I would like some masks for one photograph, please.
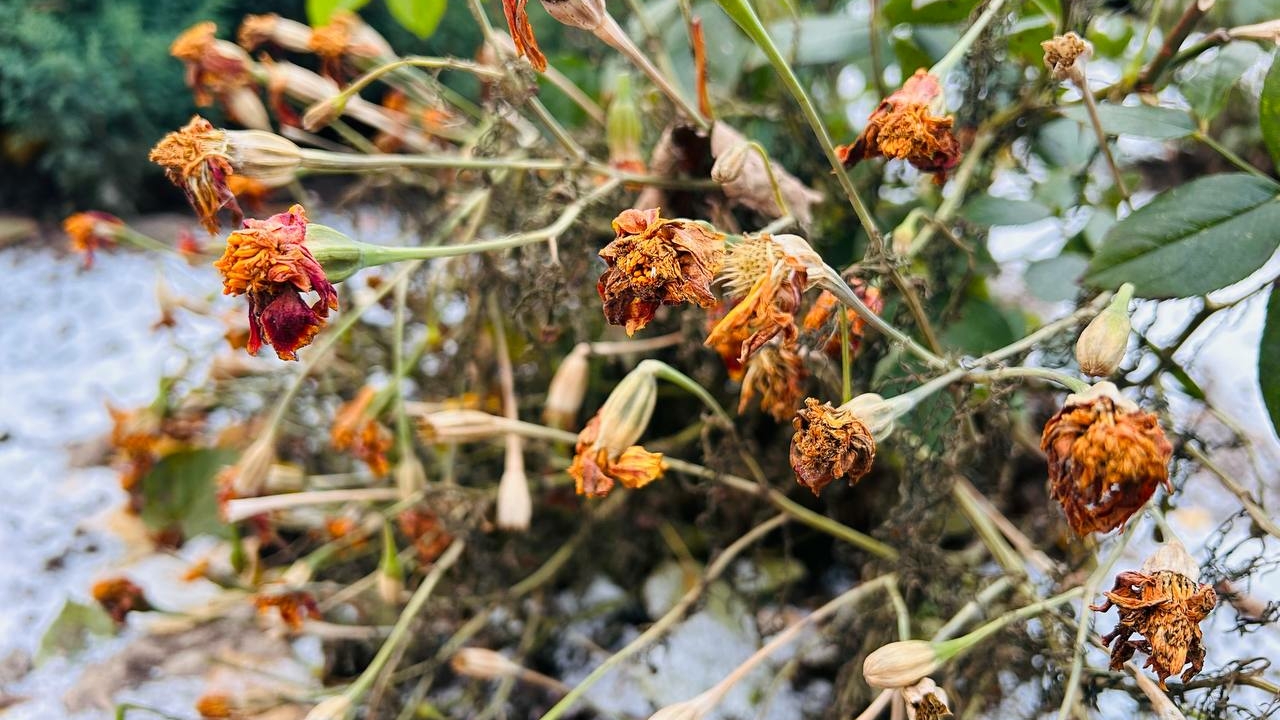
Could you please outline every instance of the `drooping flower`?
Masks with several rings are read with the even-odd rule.
[[[730,296],[741,298],[713,328],[704,343],[711,347],[739,345],[739,362],[745,363],[749,355],[780,334],[784,345],[793,345],[800,334],[795,319],[808,279],[805,263],[788,253],[768,235],[749,238],[733,247],[726,257],[721,278]]]
[[[1111,647],[1110,669],[1119,670],[1139,649],[1148,656],[1145,666],[1154,671],[1163,690],[1168,676],[1181,674],[1182,682],[1187,682],[1203,668],[1205,652],[1200,624],[1217,604],[1217,595],[1210,585],[1197,583],[1199,568],[1179,541],[1171,540],[1145,561],[1140,571],[1125,571],[1117,575],[1114,589],[1105,593],[1106,601],[1090,608],[1102,613],[1115,606],[1120,616],[1117,627],[1102,640]],[[1140,635],[1140,641],[1129,640],[1135,634]]]
[[[115,247],[119,231],[125,228],[124,222],[114,215],[98,211],[86,211],[70,215],[63,221],[63,229],[70,239],[72,250],[84,254],[84,266],[86,270],[92,267],[96,250],[103,247]]]
[[[130,611],[148,611],[153,609],[141,588],[130,580],[123,577],[114,577],[95,582],[91,589],[92,596],[118,625],[122,625]]]
[[[545,71],[547,66],[546,58],[539,48],[532,26],[528,18],[526,6],[528,0],[502,0],[503,9],[507,20],[511,36],[515,44],[517,55],[526,57],[532,66],[539,72]]]
[[[390,469],[387,453],[395,442],[390,431],[376,419],[376,410],[372,407],[377,394],[373,387],[365,385],[350,402],[344,404],[336,413],[331,428],[331,442],[334,448],[341,451],[350,451],[353,456],[367,464],[373,474],[378,477],[386,476]]]
[[[743,377],[738,412],[743,413],[754,399],[759,396],[761,410],[781,422],[795,415],[796,409],[804,393],[804,381],[808,374],[802,357],[796,349],[775,341],[767,344],[748,359]]]
[[[277,611],[280,618],[290,629],[296,631],[300,629],[307,618],[318,619],[322,617],[315,599],[309,592],[292,590],[280,592],[259,594],[254,597],[254,604],[260,614],[269,613],[273,608]]]
[[[267,42],[272,42],[287,50],[294,52],[308,52],[312,29],[306,24],[285,18],[273,13],[266,14],[251,14],[244,16],[237,33],[237,43],[247,51],[252,51]]]
[[[956,166],[962,157],[959,143],[952,133],[953,118],[933,114],[933,102],[940,97],[942,90],[938,79],[920,68],[901,88],[882,101],[868,119],[867,125],[852,145],[838,147],[837,151],[846,166],[852,166],[865,159],[880,157],[906,160],[922,171],[933,173],[938,184],[945,181],[947,172]]]
[[[846,406],[834,407],[829,403],[821,403],[815,398],[806,398],[804,407],[797,412],[793,420],[794,433],[790,448],[790,461],[798,482],[817,495],[834,480],[847,476],[852,486],[872,469],[876,451],[876,441],[867,425]]]
[[[685,220],[672,220],[661,218],[658,208],[643,211],[627,209],[612,222],[617,238],[598,253],[609,267],[599,278],[597,289],[603,301],[605,316],[611,324],[624,325],[629,336],[653,319],[659,306],[693,302],[708,308],[717,300],[709,288],[724,259],[724,236],[701,224]]]
[[[1169,490],[1168,466],[1173,450],[1153,413],[1142,412],[1135,403],[1123,397],[1111,382],[1099,382],[1085,393],[1069,395],[1062,409],[1047,422],[1042,436],[1041,447],[1047,454],[1051,495],[1061,506],[1073,531],[1081,537],[1091,532],[1105,533],[1121,526],[1152,497],[1157,486],[1162,484]]]
[[[341,10],[333,14],[328,24],[315,28],[308,42],[308,49],[321,58],[325,75],[334,78],[340,78],[343,58],[349,56],[371,60],[377,60],[393,56],[394,52],[385,39],[354,13]]]
[[[228,184],[228,179],[233,173],[226,134],[197,114],[180,130],[168,134],[150,151],[149,160],[164,167],[167,178],[175,185],[181,188],[209,234],[215,234],[221,229],[216,215],[221,208],[229,208],[233,214],[233,221],[238,224],[243,218],[243,214]]]
[[[306,244],[307,219],[301,205],[294,205],[288,212],[277,214],[265,220],[245,219],[243,228],[230,234],[224,254],[214,265],[222,274],[225,294],[249,296],[250,333],[247,348],[250,354],[256,354],[264,343],[272,346],[280,359],[296,360],[296,350],[309,344],[324,323],[329,311],[338,309],[338,294]],[[313,291],[319,295],[319,299],[309,307],[300,293]]]
[[[258,96],[252,70],[252,60],[245,50],[233,43],[216,38],[216,24],[212,22],[201,22],[189,28],[178,36],[170,46],[170,54],[184,63],[186,70],[186,84],[192,89],[197,106],[208,106],[216,98],[234,121],[244,126],[265,130],[271,129],[265,108]]]
[[[574,478],[577,493],[591,497],[605,497],[618,482],[629,489],[638,489],[661,477],[667,468],[660,453],[651,453],[636,444],[648,425],[656,403],[656,378],[646,363],[642,363],[618,384],[600,409],[579,434],[569,474]]]

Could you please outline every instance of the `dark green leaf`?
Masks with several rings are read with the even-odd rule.
[[[1052,302],[1069,300],[1077,296],[1079,279],[1083,276],[1088,264],[1088,258],[1078,253],[1065,252],[1054,257],[1030,263],[1025,273],[1025,282],[1029,291],[1039,299]]]
[[[932,24],[957,23],[968,19],[977,4],[977,0],[935,0],[931,2],[926,0],[890,0],[883,5],[882,15],[891,24],[909,23],[914,24]]]
[[[1098,113],[1104,130],[1110,135],[1126,135],[1159,139],[1173,139],[1189,136],[1195,132],[1196,126],[1186,112],[1170,108],[1140,105],[1136,106],[1122,106],[1107,104],[1099,104]],[[1082,105],[1073,105],[1061,108],[1063,115],[1087,126],[1090,122],[1087,109]]]
[[[1280,435],[1280,293],[1273,287],[1267,305],[1265,321],[1258,351],[1258,376],[1264,402],[1270,417],[1273,429]]]
[[[971,355],[978,355],[1008,344],[1017,339],[1018,335],[1009,318],[996,305],[985,299],[978,297],[970,297],[961,308],[959,319],[945,328],[942,334],[942,340],[945,345]]]
[[[216,494],[215,477],[221,468],[234,460],[235,452],[218,449],[197,449],[177,452],[164,457],[142,480],[144,502],[141,518],[147,526],[155,530],[162,530],[175,526],[180,527],[185,538],[203,534],[220,535],[225,533],[225,526],[219,518]]]
[[[368,4],[369,0],[306,0],[306,11],[309,24],[313,27],[320,27],[329,23],[333,14],[339,10],[356,11]]]
[[[436,30],[446,10],[447,0],[386,0],[387,7],[394,19],[402,26],[421,39],[429,38]]]
[[[1125,282],[1134,283],[1138,297],[1167,298],[1202,295],[1237,282],[1262,266],[1280,245],[1280,203],[1276,200],[1277,184],[1245,174],[1224,174],[1202,178],[1161,194],[1150,203],[1120,221],[1109,232],[1102,247],[1091,263],[1085,280],[1095,288],[1114,288]]]
[[[1226,107],[1232,89],[1240,80],[1245,71],[1260,59],[1261,53],[1258,47],[1250,43],[1232,43],[1223,48],[1209,60],[1197,64],[1195,71],[1179,85],[1197,117],[1205,121],[1211,120]]]
[[[109,636],[115,632],[115,624],[105,611],[96,605],[85,605],[67,599],[58,615],[43,635],[36,656],[36,662],[39,663],[56,656],[70,658],[86,647],[88,635]]]
[[[1040,16],[1021,19],[1010,29],[1007,35],[1008,48],[1010,53],[1020,58],[1025,62],[1032,65],[1040,64],[1043,58],[1044,52],[1041,43],[1052,38],[1054,34],[1055,25],[1052,19]]]
[[[1033,201],[999,198],[984,194],[969,200],[962,210],[962,215],[972,222],[983,225],[1024,225],[1052,217],[1052,211],[1043,205]]]
[[[1280,166],[1280,62],[1273,61],[1272,65],[1265,78],[1259,104],[1259,121],[1264,141],[1275,163]]]

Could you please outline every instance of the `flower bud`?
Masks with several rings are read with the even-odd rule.
[[[1115,295],[1108,306],[1093,319],[1080,334],[1075,349],[1076,357],[1082,371],[1090,376],[1106,377],[1115,373],[1124,357],[1131,329],[1128,308],[1134,287],[1126,282]]]
[[[865,658],[863,671],[865,680],[870,686],[884,689],[903,688],[914,685],[937,670],[940,665],[939,656],[935,647],[931,642],[920,640],[910,640],[890,643],[874,651]]]
[[[550,426],[566,430],[574,428],[588,388],[590,345],[586,343],[579,343],[561,363],[551,380],[547,394],[542,416],[544,423]]]
[[[227,89],[222,99],[228,117],[237,123],[245,127],[261,131],[270,131],[272,127],[267,110],[256,89],[244,86]]]
[[[566,25],[593,32],[603,24],[608,15],[604,0],[542,0],[543,8],[556,20]]]
[[[405,500],[425,487],[427,479],[424,466],[414,452],[410,449],[406,457],[402,457],[395,471],[395,479],[401,500]]]
[[[496,511],[497,526],[505,530],[523,531],[528,529],[531,521],[532,503],[522,453],[522,439],[515,435],[508,435],[506,439],[506,458],[505,469],[499,484]]]
[[[456,443],[490,439],[504,432],[503,419],[480,410],[452,409],[427,413],[421,416],[419,432],[424,440],[430,443]]]
[[[274,133],[258,130],[224,131],[228,156],[237,175],[253,179],[271,188],[283,186],[293,182],[302,166],[301,149],[290,140]]]
[[[926,677],[917,683],[901,690],[905,701],[908,720],[940,720],[953,717],[949,707],[949,702],[946,692],[937,686],[932,679]]]
[[[311,105],[304,113],[302,119],[302,127],[309,132],[316,132],[328,126],[345,112],[348,97],[340,93],[322,100]]]
[[[1280,18],[1255,24],[1233,27],[1226,32],[1231,39],[1243,39],[1274,43],[1280,46]]]
[[[615,458],[628,448],[636,444],[648,425],[656,405],[657,385],[656,377],[650,361],[643,361],[616,386],[599,411],[600,422],[595,447],[605,449]]]
[[[643,121],[632,94],[630,75],[622,74],[617,79],[614,96],[609,105],[606,115],[606,134],[610,166],[622,170],[642,173],[646,167],[641,152],[641,142],[643,134]]]
[[[403,596],[405,584],[403,567],[400,562],[393,534],[389,523],[383,523],[382,531],[383,537],[383,552],[381,557],[377,579],[377,590],[380,598],[389,605],[399,605]]]
[[[523,668],[519,665],[496,651],[475,647],[462,647],[450,658],[450,668],[458,675],[470,678],[485,680],[494,680],[517,676]]]
[[[716,158],[711,170],[710,176],[712,180],[722,185],[734,182],[741,177],[746,167],[747,162],[754,152],[748,143],[739,143]]]
[[[329,696],[311,709],[303,720],[344,720],[350,716],[353,706],[352,701],[345,695]]]

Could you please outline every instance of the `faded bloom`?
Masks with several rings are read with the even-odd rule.
[[[808,375],[803,359],[797,350],[775,341],[767,344],[748,359],[742,381],[738,411],[743,414],[755,397],[759,396],[761,410],[781,422],[794,415],[798,404],[804,393],[804,381]]]
[[[1131,331],[1128,303],[1132,296],[1133,286],[1126,284],[1105,309],[1096,316],[1081,333],[1075,347],[1076,358],[1083,373],[1093,376],[1105,377],[1115,373],[1124,357]]]
[[[91,595],[117,624],[123,624],[127,615],[134,611],[147,611],[153,609],[141,588],[127,578],[116,577],[98,581],[91,587]]]
[[[283,592],[258,594],[254,599],[254,604],[260,614],[269,613],[272,609],[276,610],[281,620],[292,630],[296,631],[300,629],[307,618],[320,619],[321,615],[314,597],[310,593],[303,591],[287,591]]]
[[[841,334],[837,323],[831,323],[832,317],[838,317],[837,313],[844,312],[848,326],[848,339],[851,358],[856,358],[861,348],[863,338],[866,332],[866,321],[852,309],[841,309],[839,300],[831,291],[823,290],[805,315],[801,324],[804,330],[811,332],[826,330],[826,340],[822,347],[827,356],[838,358],[843,354],[840,342]],[[869,285],[860,279],[855,278],[850,285],[855,295],[874,313],[880,314],[884,306],[884,299],[878,288]]]
[[[922,171],[933,173],[938,184],[944,183],[947,173],[959,163],[961,156],[960,144],[952,133],[953,118],[933,114],[934,104],[941,96],[942,90],[937,78],[920,68],[902,87],[884,100],[870,116],[866,126],[853,145],[836,148],[845,166],[852,166],[865,159],[881,157],[906,160]]]
[[[815,496],[836,479],[848,476],[851,485],[855,484],[872,469],[876,451],[876,441],[867,426],[845,405],[834,407],[829,403],[820,403],[816,398],[806,398],[804,407],[797,412],[793,420],[795,430],[790,447],[790,460],[798,482],[812,491]]]
[[[63,223],[63,229],[70,239],[72,250],[84,254],[84,268],[92,268],[95,251],[100,248],[116,245],[118,234],[125,228],[124,222],[114,215],[98,211],[85,211],[68,216]]]
[[[1111,382],[1100,382],[1084,393],[1068,395],[1062,409],[1049,420],[1042,435],[1041,447],[1047,454],[1052,497],[1062,506],[1069,524],[1077,535],[1083,536],[1091,532],[1105,533],[1121,526],[1151,498],[1157,485],[1163,484],[1169,490],[1168,465],[1173,448],[1165,436],[1154,414],[1143,412],[1131,401],[1123,397]]]
[[[202,719],[227,719],[236,717],[238,711],[231,697],[222,693],[206,693],[198,698],[193,706]]]
[[[502,0],[503,9],[508,23],[511,37],[514,42],[517,55],[526,57],[532,66],[539,72],[545,71],[547,67],[546,57],[539,48],[532,26],[529,21],[526,7],[528,0]]]
[[[910,640],[890,643],[875,650],[865,658],[863,670],[864,679],[870,686],[884,689],[905,688],[915,685],[928,676],[934,673],[940,666],[940,659],[936,648],[931,642],[920,640]]]
[[[573,27],[594,32],[609,18],[604,0],[542,0],[543,7],[551,16],[561,23]]]
[[[1061,80],[1076,77],[1079,72],[1078,61],[1088,58],[1091,52],[1089,45],[1074,32],[1068,32],[1067,34],[1042,42],[1041,46],[1044,51],[1044,63],[1050,70],[1054,78]]]
[[[908,720],[940,720],[953,717],[949,707],[949,700],[946,692],[941,688],[930,678],[926,677],[913,685],[901,689],[905,701]]]
[[[709,333],[705,344],[712,347],[739,345],[739,361],[744,363],[749,356],[779,334],[784,345],[793,346],[800,334],[794,318],[808,283],[807,264],[803,259],[785,251],[783,246],[766,234],[748,238],[734,246],[725,258],[724,269],[720,279],[731,297],[741,298]]]
[[[413,543],[420,562],[425,565],[434,561],[453,541],[452,535],[446,530],[436,514],[424,506],[415,506],[402,511],[397,517],[397,525],[409,541]]]
[[[216,38],[216,23],[202,22],[191,27],[178,36],[170,47],[170,54],[184,63],[186,70],[186,83],[193,91],[197,106],[208,106],[216,96],[233,120],[247,127],[269,129],[270,125],[265,108],[258,96],[251,69],[253,62],[245,50],[234,44]]]
[[[308,42],[308,48],[321,58],[326,74],[332,77],[340,76],[341,64],[344,57],[371,60],[378,60],[394,56],[394,52],[385,39],[356,15],[349,11],[340,10],[332,14],[329,24],[315,28]]]
[[[241,222],[243,215],[234,195],[228,186],[228,179],[233,173],[226,133],[213,127],[206,119],[196,115],[180,130],[167,134],[150,152],[148,160],[164,167],[167,179],[183,190],[202,223],[210,234],[215,234],[221,229],[216,215],[224,207],[231,209],[235,224]]]
[[[487,680],[495,680],[519,675],[523,668],[508,658],[492,650],[475,647],[462,647],[450,658],[450,667],[456,674],[466,677]]]
[[[1141,571],[1119,572],[1113,590],[1105,593],[1106,601],[1090,608],[1103,613],[1115,605],[1120,617],[1115,629],[1102,640],[1111,647],[1110,669],[1119,671],[1138,649],[1148,655],[1145,665],[1154,671],[1163,690],[1167,677],[1181,673],[1182,682],[1187,682],[1202,669],[1205,657],[1200,624],[1216,606],[1217,596],[1212,586],[1197,583],[1198,567],[1179,541],[1171,540],[1144,562]],[[1133,634],[1141,636],[1142,640],[1130,641]]]
[[[386,454],[393,446],[394,440],[389,430],[377,421],[380,403],[374,405],[379,395],[372,387],[366,385],[357,393],[356,397],[342,406],[335,414],[330,433],[331,443],[336,450],[350,451],[353,456],[367,464],[373,474],[378,477],[385,476],[391,468]]]
[[[601,408],[579,434],[569,474],[574,478],[577,493],[593,497],[605,497],[617,482],[630,489],[638,489],[662,476],[666,468],[660,453],[650,453],[636,443],[648,425],[656,402],[656,380],[650,368],[643,362],[619,383]]]
[[[611,324],[624,325],[629,336],[646,325],[653,319],[659,306],[693,302],[705,308],[717,301],[709,286],[721,266],[724,255],[724,236],[702,224],[685,220],[661,219],[658,208],[643,211],[627,209],[612,222],[617,238],[598,253],[608,266],[598,281],[597,290],[604,303],[604,314]]]
[[[308,25],[271,13],[246,15],[242,20],[237,35],[237,43],[246,50],[251,51],[268,42],[272,42],[289,51],[301,53],[308,52],[312,30]]]
[[[255,355],[264,343],[272,346],[281,360],[296,360],[296,351],[310,343],[330,311],[338,308],[337,292],[306,244],[307,220],[302,206],[294,205],[288,212],[275,215],[265,220],[246,219],[243,229],[230,233],[223,257],[213,264],[222,274],[225,294],[249,296],[250,336],[246,350]],[[300,293],[315,291],[320,298],[309,307]]]

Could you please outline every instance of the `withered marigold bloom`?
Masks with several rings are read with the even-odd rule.
[[[830,326],[831,319],[841,310],[839,300],[829,291],[823,290],[805,315],[802,324],[803,329],[810,332],[827,330],[827,338],[822,347],[824,352],[831,357],[839,358],[842,353],[839,328]],[[884,299],[878,288],[868,285],[860,279],[854,279],[850,284],[855,295],[874,313],[880,314],[884,306]],[[850,357],[856,357],[861,348],[863,338],[866,331],[866,321],[852,309],[844,309],[849,329]]]
[[[453,536],[446,530],[436,514],[422,506],[405,509],[397,517],[397,523],[401,531],[414,546],[420,562],[428,565],[441,555],[453,541]]]
[[[115,246],[117,233],[125,227],[124,222],[114,215],[98,211],[85,211],[68,216],[63,223],[63,229],[70,239],[72,250],[84,254],[84,268],[92,268],[95,251],[101,247]]]
[[[1105,593],[1106,601],[1090,608],[1102,613],[1115,606],[1120,616],[1116,629],[1102,640],[1111,647],[1110,669],[1119,670],[1139,649],[1149,657],[1144,666],[1154,671],[1163,690],[1167,677],[1181,673],[1182,682],[1187,682],[1203,668],[1205,656],[1200,625],[1217,604],[1217,595],[1210,585],[1197,583],[1198,568],[1181,544],[1175,540],[1166,544],[1144,563],[1141,571],[1125,571],[1117,575],[1114,589]],[[1135,634],[1141,636],[1140,641],[1129,640]]]
[[[219,719],[228,719],[235,717],[235,708],[231,699],[228,695],[220,693],[206,693],[198,698],[194,707],[201,718],[210,720]]]
[[[601,416],[597,413],[579,434],[575,449],[575,456],[569,469],[570,476],[574,478],[576,493],[590,497],[606,497],[617,482],[629,489],[638,489],[661,477],[667,468],[660,453],[652,453],[637,445],[632,445],[616,453],[598,442],[600,436]]]
[[[852,166],[865,159],[880,157],[905,160],[924,172],[934,173],[936,183],[945,182],[947,172],[955,167],[962,157],[959,143],[952,133],[953,118],[932,114],[932,105],[942,92],[939,79],[920,68],[901,88],[882,101],[869,118],[866,126],[853,145],[836,148],[840,158],[846,166]]]
[[[133,611],[147,611],[153,609],[139,586],[126,578],[117,577],[98,581],[91,587],[91,595],[117,624],[123,624],[128,614]]]
[[[364,386],[352,400],[341,407],[336,414],[331,429],[331,443],[336,450],[349,451],[354,456],[367,464],[374,476],[383,477],[391,469],[386,453],[391,449],[394,440],[390,432],[378,422],[371,407],[378,393],[370,386]]]
[[[509,26],[510,34],[514,42],[517,54],[526,57],[532,66],[540,72],[545,71],[547,66],[546,58],[539,48],[532,26],[528,18],[526,6],[528,0],[502,0],[503,9]]]
[[[178,36],[170,46],[170,54],[184,63],[186,70],[186,84],[192,89],[197,106],[208,106],[216,97],[232,119],[245,126],[267,129],[271,126],[258,95],[251,69],[253,61],[245,51],[234,43],[216,39],[216,23],[202,22],[191,27]]]
[[[164,167],[167,179],[183,190],[209,234],[216,234],[220,227],[217,217],[218,211],[225,207],[232,210],[234,223],[242,222],[243,214],[228,184],[233,171],[226,134],[197,114],[180,130],[167,134],[151,151],[147,159]]]
[[[941,720],[954,717],[949,707],[949,700],[946,692],[931,679],[926,677],[914,685],[901,689],[905,701],[908,720]]]
[[[629,336],[652,320],[659,306],[693,302],[708,308],[717,301],[709,286],[722,265],[724,254],[724,236],[693,221],[662,219],[658,209],[641,210],[627,209],[612,222],[617,238],[598,253],[609,267],[599,278],[597,290],[604,303],[604,314],[611,324],[624,325]]]
[[[808,281],[806,268],[800,261],[783,252],[768,235],[746,239],[734,247],[726,257],[722,278],[731,297],[741,298],[713,328],[705,342],[708,347],[739,347],[739,362],[744,363],[749,356],[779,334],[784,345],[794,345],[800,333],[794,319]]]
[[[1044,51],[1044,62],[1056,79],[1065,79],[1071,77],[1078,72],[1077,63],[1081,58],[1087,58],[1090,52],[1089,45],[1074,32],[1068,32],[1067,34],[1042,42],[1041,46]]]
[[[322,617],[315,599],[310,593],[302,591],[286,591],[277,593],[265,594],[260,594],[254,597],[254,604],[260,614],[266,614],[274,608],[278,613],[281,620],[293,631],[300,630],[306,618],[318,619]]]
[[[1120,395],[1113,383],[1099,382],[1086,393],[1069,395],[1062,409],[1046,423],[1040,446],[1047,454],[1051,496],[1060,504],[1073,531],[1081,537],[1091,532],[1105,533],[1121,526],[1152,497],[1157,486],[1162,484],[1169,490],[1168,469],[1172,448],[1153,413],[1142,412],[1136,404]]]
[[[796,349],[775,342],[767,344],[748,359],[743,377],[738,412],[743,413],[755,397],[759,394],[761,410],[780,422],[794,416],[798,404],[804,393],[804,381],[808,374],[802,358]]]
[[[225,294],[248,295],[249,305],[250,333],[247,349],[250,354],[256,354],[264,342],[273,347],[280,359],[296,360],[296,350],[309,344],[324,322],[329,310],[338,308],[337,292],[306,245],[307,218],[301,205],[294,205],[289,211],[272,216],[266,220],[245,219],[243,228],[230,234],[224,254],[214,265],[222,274]],[[300,293],[315,291],[320,298],[309,307]]]
[[[790,460],[798,482],[817,495],[834,480],[847,476],[852,486],[872,469],[876,451],[876,442],[870,430],[854,413],[843,406],[836,407],[813,398],[806,398],[805,407],[798,411],[793,420],[794,433],[790,449]]]

